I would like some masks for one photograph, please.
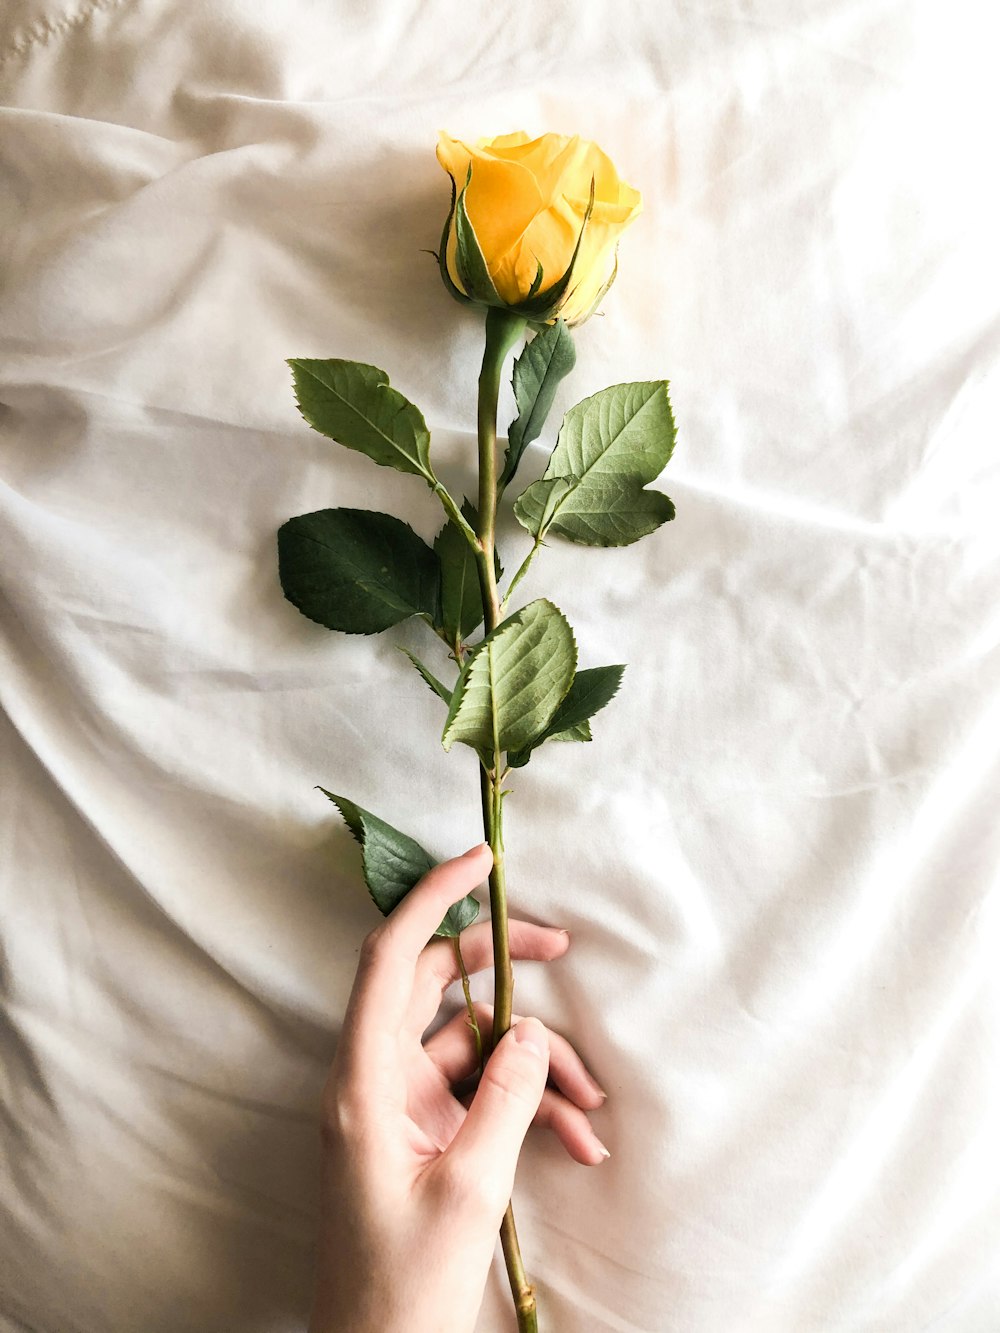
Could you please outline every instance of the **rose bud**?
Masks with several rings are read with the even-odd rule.
[[[615,278],[618,237],[641,211],[641,195],[620,179],[612,162],[595,143],[550,133],[533,140],[520,132],[468,145],[441,132],[436,156],[452,180],[452,204],[437,258],[445,285],[456,300],[509,309],[537,324],[561,318],[569,325],[579,324],[592,315]]]

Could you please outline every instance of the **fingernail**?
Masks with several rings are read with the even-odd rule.
[[[537,1019],[523,1019],[513,1029],[515,1041],[542,1058],[547,1058],[549,1054],[547,1036],[543,1025]]]
[[[562,934],[568,937],[570,936],[570,930],[563,928],[557,928],[558,933]]]
[[[480,856],[484,850],[489,850],[489,844],[485,842],[481,842],[464,853],[460,859],[469,859]]]
[[[601,1154],[603,1159],[607,1160],[611,1156],[610,1152],[602,1142],[594,1135],[594,1141],[596,1146]]]

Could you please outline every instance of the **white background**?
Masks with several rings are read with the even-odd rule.
[[[435,655],[415,622],[373,640],[333,635],[306,621],[280,596],[273,534],[286,517],[335,504],[389,509],[430,539],[441,519],[426,488],[310,433],[294,410],[286,356],[340,356],[375,362],[425,412],[444,479],[471,489],[479,319],[448,300],[432,260],[449,198],[435,133],[576,132],[599,141],[645,198],[602,315],[578,331],[579,363],[524,471],[538,476],[562,409],[609,383],[669,377],[680,439],[661,485],[677,503],[677,521],[631,549],[604,553],[552,542],[523,590],[558,602],[577,630],[582,665],[627,661],[625,684],[585,747],[548,747],[517,780],[507,811],[513,909],[574,933],[564,961],[519,967],[516,1004],[572,1039],[611,1095],[594,1123],[614,1156],[596,1171],[572,1163],[552,1135],[534,1134],[521,1160],[515,1208],[548,1333],[990,1333],[1000,1327],[1000,1013],[996,964],[1000,347],[995,52],[990,6],[975,0],[723,0],[695,3],[490,4],[143,0],[15,1],[0,24],[1,330],[2,932],[0,1319],[10,1333],[302,1333],[316,1211],[317,1105],[363,936],[378,918],[360,883],[357,849],[315,784],[344,792],[447,856],[480,840],[474,756],[439,748],[440,708],[396,648]],[[482,1309],[481,1333],[512,1326],[499,1263]],[[508,514],[500,538],[510,568],[526,543]]]

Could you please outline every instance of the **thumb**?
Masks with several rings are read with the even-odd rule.
[[[502,1212],[512,1192],[518,1156],[528,1129],[539,1107],[546,1085],[549,1063],[548,1033],[542,1023],[534,1018],[523,1018],[503,1036],[488,1060],[478,1088],[464,1120],[446,1153],[453,1171],[459,1178],[477,1182],[477,1192],[486,1194]]]

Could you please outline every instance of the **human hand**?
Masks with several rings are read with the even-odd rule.
[[[473,1333],[500,1225],[510,1198],[518,1155],[531,1120],[552,1127],[576,1161],[597,1166],[608,1154],[591,1130],[584,1110],[601,1106],[604,1096],[569,1043],[532,1018],[520,1019],[492,1053],[470,1106],[464,1107],[450,1089],[478,1068],[474,1040],[464,1009],[424,1044],[421,1036],[435,1016],[446,987],[460,975],[450,939],[428,941],[449,907],[484,880],[493,861],[486,844],[434,868],[365,940],[337,1051],[324,1094],[323,1198],[316,1291],[309,1333]],[[510,919],[509,934],[511,958],[551,961],[569,948],[568,933]],[[492,963],[491,926],[485,921],[462,932],[462,952],[469,974]],[[488,1033],[492,1015],[489,1006],[476,1006],[479,1028]],[[558,1088],[545,1087],[549,1074]]]

